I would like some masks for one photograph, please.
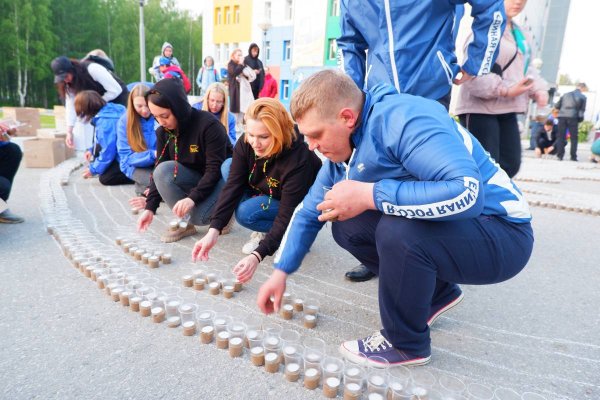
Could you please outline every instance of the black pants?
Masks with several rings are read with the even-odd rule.
[[[135,181],[130,180],[120,169],[118,161],[114,160],[106,170],[104,173],[99,176],[99,180],[101,184],[108,186],[120,185],[127,184],[133,184]]]
[[[487,216],[449,221],[431,221],[384,215],[380,212],[369,210],[349,220],[332,223],[332,231],[335,242],[348,251],[371,271],[379,275],[378,292],[380,315],[384,329],[382,333],[395,347],[419,356],[430,356],[430,333],[427,323],[432,306],[446,304],[460,294],[459,284],[481,285],[501,282],[511,278],[522,270],[530,257],[533,246],[533,232],[529,223],[518,224],[493,216]]]
[[[459,115],[460,123],[475,136],[484,148],[508,175],[512,178],[519,171],[521,162],[521,151],[520,134],[516,117],[516,113],[509,113],[505,114],[494,115],[484,114],[465,114]]]
[[[558,122],[558,134],[556,142],[556,153],[559,159],[562,160],[564,156],[565,152],[566,142],[566,131],[568,127],[570,134],[570,139],[571,143],[570,148],[570,154],[571,160],[577,160],[578,132],[578,122],[577,118],[569,118],[559,117]]]
[[[554,145],[554,142],[553,142],[546,137],[546,135],[540,135],[537,139],[537,146],[544,154],[544,150]],[[555,148],[548,154],[556,154],[556,148]]]
[[[2,200],[7,201],[10,194],[14,177],[18,169],[22,156],[22,152],[19,147],[19,146],[14,143],[8,143],[0,148],[0,197]]]

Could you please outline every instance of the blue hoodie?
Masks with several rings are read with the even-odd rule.
[[[399,93],[407,93],[437,100],[448,94],[451,88],[453,79],[460,70],[455,53],[455,35],[459,21],[455,19],[457,6],[467,3],[472,5],[474,40],[468,47],[466,60],[462,68],[471,75],[478,76],[489,72],[498,53],[499,44],[506,22],[503,0],[351,0],[343,0],[341,4],[341,35],[336,43],[341,51],[345,71],[361,89],[367,90],[380,82],[395,86]],[[365,52],[368,48],[368,58]]]
[[[275,258],[275,268],[291,273],[297,269],[323,224],[317,219],[320,213],[315,207],[324,200],[323,186],[331,187],[336,183],[346,179],[374,183],[373,197],[377,209],[385,214],[401,217],[440,221],[475,218],[480,215],[493,215],[515,223],[528,223],[531,219],[528,205],[518,189],[501,168],[493,161],[474,137],[448,115],[443,106],[432,100],[406,94],[398,94],[392,86],[378,85],[366,94],[360,123],[351,137],[354,149],[348,164],[325,161],[311,189],[296,210]]]
[[[91,122],[94,127],[94,139],[92,147],[89,150],[94,154],[94,149],[98,144],[100,148],[99,153],[89,167],[90,172],[94,175],[100,175],[104,173],[110,165],[117,157],[116,138],[117,140],[117,124],[119,119],[126,109],[122,105],[114,103],[108,103],[92,118]]]
[[[120,169],[128,178],[133,179],[133,174],[136,168],[147,168],[153,166],[156,158],[156,145],[155,120],[152,115],[147,119],[139,117],[142,133],[147,147],[147,151],[138,152],[134,152],[129,145],[127,137],[127,114],[123,114],[118,122],[117,129],[117,147],[119,159]]]

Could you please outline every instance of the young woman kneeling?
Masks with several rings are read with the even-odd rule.
[[[188,102],[183,86],[177,80],[165,79],[157,83],[146,95],[150,111],[161,126],[157,130],[157,159],[144,211],[138,220],[138,230],[145,231],[151,223],[162,199],[178,218],[190,218],[186,228],[180,228],[175,231],[169,231],[160,239],[165,242],[173,242],[196,233],[195,225],[209,225],[212,210],[217,200],[218,195],[225,183],[221,175],[221,166],[224,160],[231,156],[232,149],[224,127],[209,113],[193,109]]]
[[[231,161],[227,160],[223,165],[222,173],[226,180],[226,185],[221,193],[213,214],[209,231],[194,247],[192,256],[194,260],[206,261],[210,250],[216,244],[220,231],[226,226],[235,210],[235,217],[239,224],[253,231],[250,242],[246,243],[242,250],[247,255],[233,269],[240,281],[246,282],[251,279],[259,263],[265,257],[273,254],[279,246],[296,207],[302,200],[313,183],[321,166],[321,161],[296,134],[291,117],[279,101],[269,98],[263,98],[252,103],[246,114],[246,132],[236,143]]]

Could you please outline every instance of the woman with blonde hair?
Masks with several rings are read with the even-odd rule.
[[[222,123],[226,130],[232,144],[235,144],[236,140],[236,120],[234,115],[230,112],[226,87],[222,83],[216,82],[208,86],[206,90],[202,101],[193,105],[194,108],[210,112]]]
[[[151,113],[145,98],[146,93],[151,89],[143,84],[138,84],[132,90],[128,98],[126,113],[120,119],[117,126],[117,147],[119,158],[120,169],[128,178],[135,182],[135,188],[136,194],[141,195],[145,192],[150,183],[150,178],[156,157],[156,147],[155,120]],[[143,208],[144,204],[139,204],[137,208]]]
[[[250,241],[243,246],[242,251],[249,256],[243,258],[233,269],[240,281],[245,282],[251,279],[260,261],[275,252],[279,246],[296,207],[302,200],[314,181],[321,166],[321,161],[295,132],[293,120],[281,103],[277,100],[269,98],[262,98],[253,102],[246,113],[246,127],[244,135],[236,142],[232,159],[225,161],[222,168],[222,174],[227,183],[220,194],[212,216],[209,231],[202,239],[195,244],[192,255],[194,260],[206,261],[210,250],[216,243],[220,232],[227,224],[233,214],[239,224],[253,231]]]

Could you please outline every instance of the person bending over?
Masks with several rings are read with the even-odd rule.
[[[184,89],[179,81],[171,79],[162,79],[145,95],[150,109],[160,126],[157,130],[157,158],[144,211],[140,216],[137,223],[138,230],[145,231],[150,225],[162,199],[178,218],[190,217],[190,222],[187,227],[165,233],[160,239],[165,242],[173,242],[196,233],[195,225],[209,225],[211,214],[220,192],[225,183],[220,172],[223,161],[232,155],[232,149],[224,127],[209,113],[193,109],[188,102]]]
[[[458,284],[492,284],[510,279],[523,269],[531,255],[533,240],[529,207],[517,187],[489,156],[473,136],[449,116],[443,106],[431,100],[397,92],[392,86],[379,85],[363,93],[350,78],[338,71],[324,70],[306,79],[292,97],[291,111],[311,150],[318,150],[327,158],[313,185],[294,215],[275,258],[274,271],[258,291],[257,304],[266,314],[279,310],[288,275],[297,270],[324,223],[332,220],[332,233],[336,242],[379,276],[379,310],[383,327],[362,339],[346,341],[340,347],[341,353],[351,361],[377,365],[371,356],[383,357],[391,364],[426,364],[431,358],[430,327],[438,316],[457,304],[464,297]],[[323,186],[333,187],[324,196]]]
[[[220,232],[226,225],[234,213],[239,224],[253,231],[250,241],[243,246],[242,252],[249,255],[244,258],[234,267],[234,272],[242,283],[250,280],[260,262],[267,256],[271,255],[277,250],[296,207],[301,201],[314,181],[321,166],[320,160],[295,133],[293,120],[280,102],[274,99],[265,98],[257,100],[251,105],[246,114],[246,132],[236,144],[232,158],[223,164],[222,173],[226,180],[226,185],[221,193],[211,221],[211,227],[208,232],[194,247],[192,254],[193,260],[208,261],[208,253],[216,243]]]

